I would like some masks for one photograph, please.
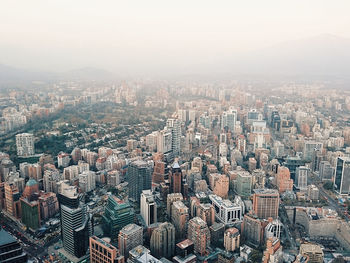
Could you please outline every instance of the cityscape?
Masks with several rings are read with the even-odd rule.
[[[14,66],[0,66],[0,263],[32,262],[37,263],[195,263],[245,263],[252,262],[275,263],[297,263],[350,262],[350,95],[349,66],[338,74],[315,73],[267,74],[261,67],[261,74],[251,72],[237,73],[234,65],[221,73],[192,71],[161,74],[168,66],[159,61],[170,58],[144,48],[155,56],[154,61],[127,74],[88,68],[57,74],[47,65],[48,71]],[[343,20],[345,31],[350,35],[350,19]],[[140,55],[142,43],[134,43],[135,53]],[[120,22],[126,17],[133,18],[134,12],[121,14]],[[337,37],[321,36],[331,41],[335,48]],[[45,57],[51,61],[50,54],[38,58],[38,66]],[[154,18],[169,23],[165,15]],[[318,29],[325,25],[308,21]],[[202,17],[198,14],[188,20],[184,19],[189,22]],[[106,25],[98,36],[111,29]],[[11,10],[13,3],[8,2],[5,9]],[[325,62],[323,70],[334,66]],[[174,49],[173,60],[179,62]],[[315,12],[325,6],[314,6]],[[214,12],[218,6],[211,2]],[[133,68],[127,62],[124,68]],[[157,8],[165,8],[158,2]],[[157,9],[154,14],[163,14]],[[208,45],[216,52],[215,46]],[[188,67],[194,67],[189,61]]]

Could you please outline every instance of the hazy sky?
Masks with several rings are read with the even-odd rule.
[[[285,41],[308,37],[327,33],[350,38],[350,0],[331,1],[311,0],[238,0],[219,0],[215,1],[197,0],[142,0],[138,1],[130,0],[22,0],[1,0],[0,9],[0,63],[25,68],[60,71],[87,66],[103,68],[113,71],[136,72],[181,68],[191,65],[196,65],[234,54],[247,52]]]

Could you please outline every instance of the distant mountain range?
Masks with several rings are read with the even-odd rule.
[[[235,76],[242,75],[251,76],[255,75],[282,76],[301,76],[325,79],[335,77],[350,80],[350,39],[325,34],[310,38],[286,42],[267,48],[248,53],[229,56],[224,59],[220,59],[211,62],[206,65],[202,65],[192,71],[199,76],[202,75],[218,75]],[[0,64],[0,83],[25,82],[39,80],[39,81],[56,80],[113,80],[118,75],[105,70],[88,67],[69,71],[61,73],[47,72],[40,72],[16,68]],[[179,76],[184,72],[178,72]]]
[[[88,80],[90,81],[97,80],[95,81],[112,80],[114,77],[116,75],[108,71],[102,69],[98,69],[90,67],[82,68],[58,73],[52,72],[34,71],[12,67],[5,65],[0,65],[0,84],[22,83],[36,81],[44,81],[67,80]]]

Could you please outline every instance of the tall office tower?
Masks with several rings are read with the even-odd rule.
[[[207,249],[210,245],[210,232],[208,227],[206,223],[202,219],[198,217],[195,217],[190,220],[189,219],[188,228],[188,239],[192,240],[194,244],[194,251],[202,256],[205,255]]]
[[[140,200],[140,196],[143,189],[144,190],[151,189],[151,182],[152,178],[151,167],[144,161],[138,160],[129,164],[126,176],[126,181],[128,182],[129,192],[129,198],[130,198],[136,201]]]
[[[119,251],[117,248],[110,244],[109,240],[106,238],[101,239],[95,236],[91,236],[89,241],[90,245],[90,262],[93,263],[124,263],[125,261],[123,256],[121,256]]]
[[[168,153],[172,151],[172,132],[170,129],[164,128],[166,129],[162,130],[158,133],[157,142],[157,152],[162,153]]]
[[[227,228],[224,234],[224,246],[226,251],[230,251],[230,252],[234,251],[240,247],[240,237],[239,230],[236,228]]]
[[[79,174],[79,186],[83,192],[89,192],[95,189],[96,187],[96,176],[95,172],[91,171],[84,171],[83,173]]]
[[[342,195],[346,195],[350,193],[350,158],[346,157],[338,157],[337,162],[335,174],[335,178],[334,183],[336,192]]]
[[[35,154],[34,142],[34,138],[33,134],[25,133],[21,133],[23,134],[18,134],[17,133],[16,138],[17,156],[24,157],[26,157],[31,156]]]
[[[175,157],[180,155],[181,149],[181,121],[177,119],[172,119],[172,118],[167,120],[166,126],[170,131],[171,129],[172,139],[172,152],[174,156]]]
[[[20,218],[21,216],[21,211],[20,194],[17,186],[13,183],[5,183],[4,185],[5,197],[6,211],[11,215],[17,218]]]
[[[242,237],[246,244],[256,247],[260,245],[264,242],[264,237],[263,233],[265,225],[264,225],[262,221],[255,216],[250,214],[245,214],[244,217],[241,229],[241,233]]]
[[[167,222],[160,224],[157,228],[153,230],[152,235],[150,241],[150,247],[152,254],[158,258],[164,257],[169,258],[173,256],[175,251],[175,228],[172,223]]]
[[[287,191],[292,191],[293,189],[293,181],[290,177],[290,172],[288,168],[284,166],[280,166],[279,168],[278,166],[278,171],[276,177],[276,182],[279,192],[279,193],[283,193]]]
[[[235,190],[238,195],[245,197],[249,197],[251,194],[252,180],[252,176],[249,172],[245,171],[238,171],[237,173],[237,177],[235,186]]]
[[[304,166],[301,166],[296,168],[295,183],[296,188],[300,190],[301,191],[306,191],[307,189],[307,182],[309,170],[310,169]]]
[[[160,160],[156,160],[155,163],[154,169],[152,177],[152,184],[156,184],[157,185],[163,182],[164,182],[166,176],[167,170],[166,163]]]
[[[175,201],[182,201],[183,199],[183,195],[180,193],[172,193],[167,195],[167,213],[170,219],[171,217],[172,206]]]
[[[110,195],[108,198],[104,214],[102,217],[103,227],[104,234],[110,236],[112,240],[116,240],[119,232],[123,227],[134,222],[135,214],[134,210],[128,202],[118,199],[115,195]]]
[[[278,216],[278,212],[280,200],[279,194],[277,190],[273,189],[254,189],[253,202],[253,210],[255,214],[258,218],[267,219],[271,216],[275,220]]]
[[[40,226],[41,219],[40,212],[40,206],[38,201],[39,193],[38,183],[33,179],[30,179],[27,183],[22,196],[20,199],[21,201],[21,212],[22,216],[21,218],[22,222],[25,226],[33,231],[37,230]]]
[[[170,191],[173,193],[182,193],[185,198],[187,197],[188,191],[188,186],[185,178],[178,163],[178,162],[175,161],[172,166],[169,173],[170,187]]]
[[[177,201],[172,204],[171,215],[171,220],[175,227],[176,231],[176,237],[179,238],[184,237],[186,233],[187,229],[187,225],[189,217],[189,213],[187,208],[182,201]]]
[[[78,193],[76,187],[64,185],[58,195],[58,199],[60,204],[61,222],[61,232],[64,250],[70,254],[78,258],[85,256],[89,245],[89,238],[93,233],[93,229],[91,220],[91,216],[88,212],[83,200],[84,196]]]
[[[121,254],[126,258],[128,257],[129,253],[130,250],[138,246],[139,245],[143,245],[143,228],[135,224],[128,224],[120,230],[118,237],[118,246]]]
[[[303,155],[303,159],[307,161],[312,161],[312,156],[313,158],[314,151],[322,151],[323,147],[323,143],[314,141],[310,140],[312,141],[306,141],[304,142]]]
[[[232,133],[234,133],[237,119],[237,112],[238,111],[231,108],[227,111],[223,112],[223,113],[221,116],[221,128],[222,130],[226,129]]]
[[[149,226],[149,225],[157,222],[157,204],[156,204],[154,196],[151,190],[143,190],[141,194],[140,206],[141,210],[141,215],[144,220],[146,225]]]
[[[1,228],[0,231],[0,262],[7,263],[26,263],[28,258],[27,254],[24,252],[18,240],[7,232]]]
[[[322,181],[333,181],[334,173],[334,169],[328,161],[322,161],[320,162],[319,173],[319,177],[320,177]]]
[[[170,184],[171,191],[174,193],[182,193],[182,172],[178,162],[174,162],[172,166],[169,174]]]

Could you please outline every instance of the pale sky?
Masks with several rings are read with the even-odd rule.
[[[344,0],[254,0],[218,0],[214,1],[198,0],[122,0],[1,0],[0,9],[0,64],[32,69],[52,71],[62,71],[82,67],[96,67],[113,71],[134,72],[165,70],[173,70],[190,65],[195,65],[235,54],[248,52],[286,41],[326,34],[350,38],[350,0]]]

